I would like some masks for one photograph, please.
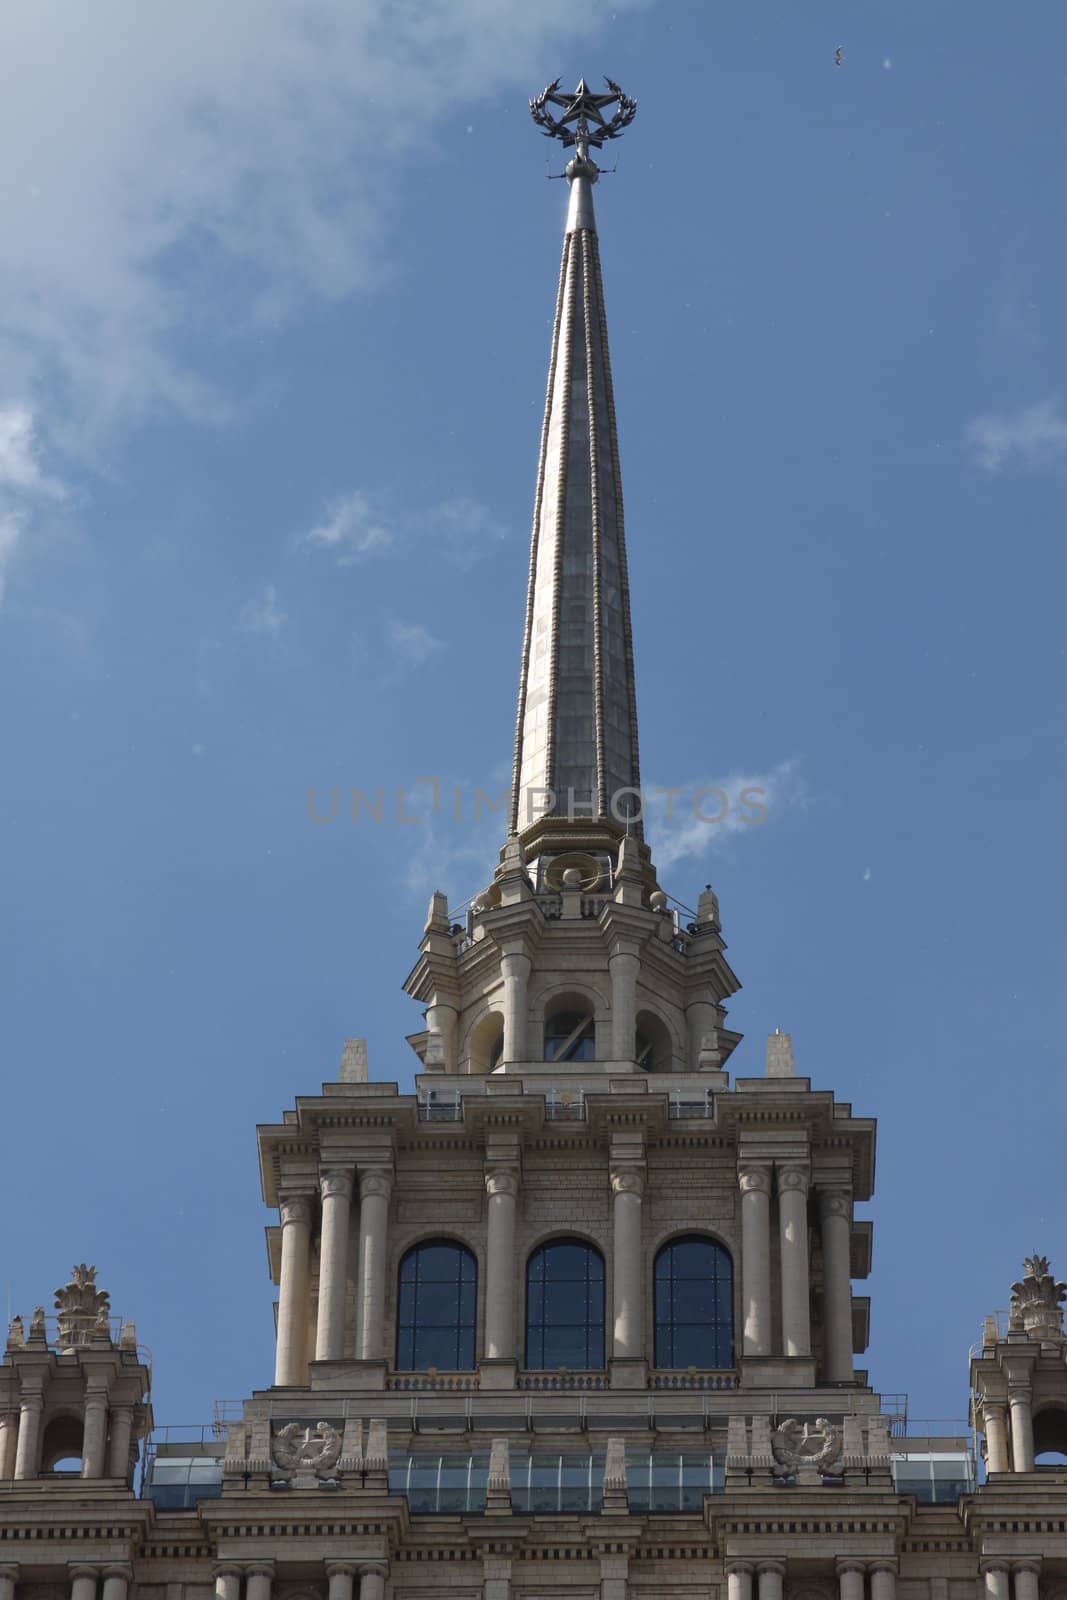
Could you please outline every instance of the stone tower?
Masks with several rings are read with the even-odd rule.
[[[641,826],[640,767],[621,476],[594,205],[595,153],[627,128],[636,107],[613,82],[599,95],[582,83],[570,94],[553,84],[531,104],[536,122],[567,149],[568,206],[538,462],[508,828],[492,878],[468,906],[434,893],[406,991],[423,1009],[414,1093],[371,1078],[363,1040],[346,1042],[338,1077],[257,1132],[270,1268],[278,1293],[274,1380],[197,1437],[150,1436],[147,1378],[131,1329],[114,1341],[90,1268],[75,1269],[51,1343],[42,1316],[12,1324],[0,1393],[0,1600],[126,1600],[300,1600],[608,1600],[893,1600],[1027,1600],[1067,1594],[1067,1473],[1037,1459],[1064,1444],[1067,1386],[1059,1286],[1041,1257],[1030,1258],[1005,1331],[990,1318],[971,1362],[973,1434],[908,1426],[901,1398],[876,1395],[854,1359],[866,1349],[871,1227],[853,1211],[874,1192],[875,1124],[798,1070],[789,1034],[771,1033],[763,1060],[731,1073],[740,1037],[727,1026],[726,1004],[737,989],[711,887],[688,909],[662,886]],[[976,1435],[982,1436],[988,1481],[977,1487]],[[129,1475],[143,1437],[142,1483]]]

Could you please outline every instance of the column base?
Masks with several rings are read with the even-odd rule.
[[[483,1357],[478,1367],[480,1392],[514,1390],[517,1386],[518,1363],[514,1358],[497,1358]]]
[[[309,1362],[309,1381],[307,1387],[316,1391],[350,1389],[361,1391],[384,1390],[388,1364],[384,1358],[364,1359],[344,1358]]]
[[[740,1359],[740,1388],[772,1389],[815,1388],[816,1363],[813,1357],[761,1356],[745,1356]]]
[[[646,1390],[648,1385],[648,1361],[644,1358],[612,1358],[609,1362],[609,1388],[614,1389],[629,1389]]]

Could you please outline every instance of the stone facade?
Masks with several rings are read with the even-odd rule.
[[[855,1360],[867,1346],[871,1225],[853,1213],[874,1192],[875,1124],[798,1072],[788,1034],[770,1036],[763,1073],[731,1077],[726,1003],[737,989],[711,888],[687,911],[662,888],[634,811],[615,807],[611,774],[638,781],[637,735],[618,457],[592,199],[596,117],[612,105],[615,132],[634,116],[622,93],[561,95],[556,84],[535,103],[535,116],[576,146],[542,442],[516,750],[517,782],[549,785],[579,773],[588,810],[574,817],[554,794],[535,820],[516,812],[491,883],[464,909],[434,894],[407,991],[424,1009],[414,1093],[371,1079],[363,1040],[346,1041],[338,1078],[257,1132],[269,1258],[278,1297],[274,1383],[252,1393],[238,1416],[183,1442],[153,1434],[148,1369],[131,1324],[112,1326],[108,1298],[84,1263],[57,1294],[54,1323],[41,1309],[12,1321],[0,1377],[0,1600],[612,1600],[1040,1600],[1067,1600],[1067,1468],[1040,1459],[1067,1446],[1067,1356],[1059,1285],[1043,1256],[1028,1257],[1006,1325],[988,1317],[970,1362],[971,1421],[952,1435],[909,1432],[900,1402],[875,1394]]]

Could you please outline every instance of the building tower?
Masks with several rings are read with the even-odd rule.
[[[363,1040],[346,1042],[338,1078],[257,1131],[270,1267],[278,1292],[275,1379],[200,1438],[153,1440],[142,1499],[129,1481],[130,1450],[152,1425],[133,1331],[111,1340],[105,1311],[86,1321],[92,1269],[77,1269],[54,1350],[41,1319],[13,1324],[0,1389],[0,1600],[53,1600],[58,1582],[79,1600],[174,1599],[345,1600],[541,1600],[894,1600],[951,1600],[1038,1600],[1038,1573],[1067,1587],[1066,1474],[1040,1476],[1035,1454],[1064,1438],[1067,1383],[1058,1286],[1042,1257],[1031,1258],[1004,1339],[993,1319],[972,1362],[972,1418],[985,1437],[990,1481],[977,1491],[966,1438],[907,1434],[901,1408],[874,1393],[854,1360],[867,1346],[868,1301],[851,1287],[869,1274],[872,1228],[853,1213],[874,1191],[875,1124],[798,1073],[788,1033],[770,1034],[762,1072],[732,1077],[726,1003],[737,990],[710,886],[689,912],[662,887],[641,824],[638,733],[620,466],[594,205],[598,150],[629,127],[636,105],[610,80],[603,94],[551,85],[530,106],[537,124],[567,149],[568,204],[537,474],[508,829],[491,882],[464,908],[434,893],[406,992],[424,1008],[414,1094],[370,1078]],[[51,1471],[64,1454],[80,1457],[78,1477]]]

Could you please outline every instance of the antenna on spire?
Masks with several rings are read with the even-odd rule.
[[[565,148],[573,146],[576,151],[561,177],[585,176],[593,182],[602,170],[590,156],[590,149],[600,150],[606,141],[618,138],[632,122],[637,110],[637,101],[626,95],[617,83],[605,76],[609,93],[593,94],[582,78],[573,92],[559,91],[559,77],[529,102],[532,117],[546,137],[559,139]],[[610,106],[615,108],[609,119],[603,114]],[[561,114],[555,115],[550,107],[558,108]]]

